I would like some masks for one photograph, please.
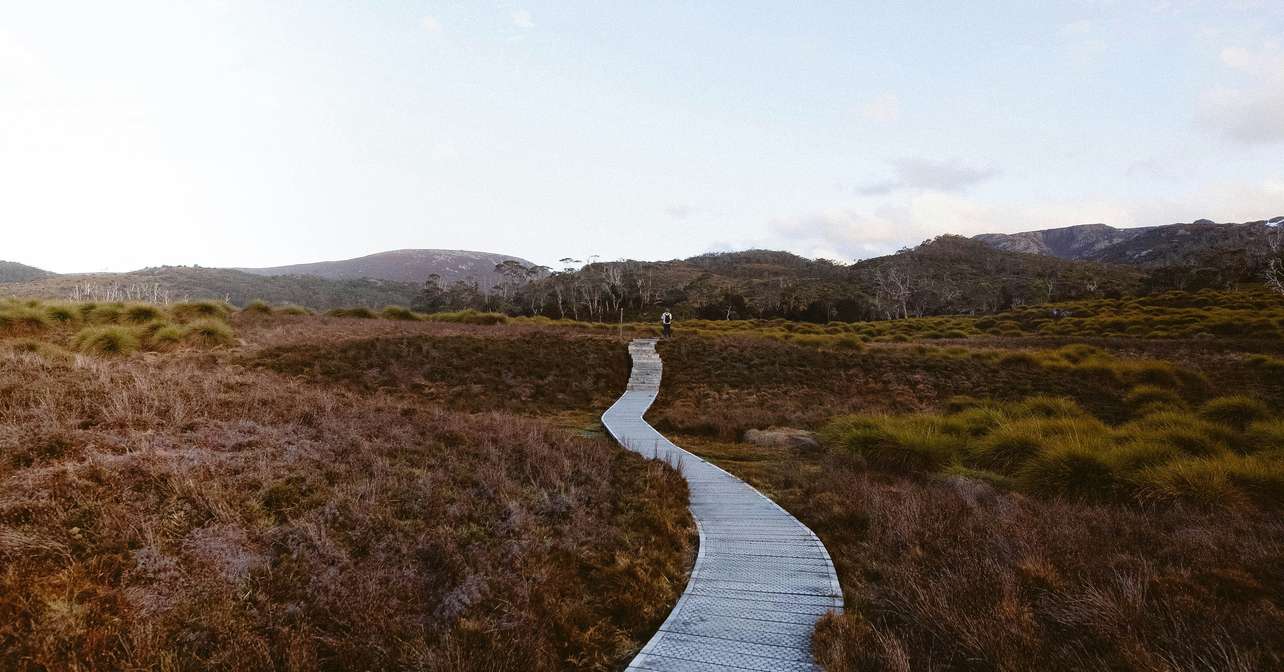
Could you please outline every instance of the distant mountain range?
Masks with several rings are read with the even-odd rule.
[[[893,316],[992,312],[1016,305],[1093,296],[1126,296],[1173,289],[1196,289],[1259,281],[1272,254],[1266,240],[1273,224],[1284,225],[1284,218],[1234,224],[1207,221],[1125,229],[1095,224],[1008,234],[981,234],[971,239],[944,235],[904,252],[845,265],[767,250],[697,256],[686,260],[599,262],[570,274],[518,274],[504,282],[495,265],[509,262],[532,267],[527,259],[494,253],[448,250],[397,250],[346,260],[263,268],[225,269],[177,266],[150,268],[128,273],[55,274],[13,262],[0,262],[0,297],[86,298],[113,300],[174,300],[218,297],[239,305],[258,299],[274,303],[295,303],[318,309],[354,306],[404,305],[426,310],[462,307],[603,319],[622,310],[644,314],[662,305],[704,317],[784,317],[807,320],[879,318]],[[424,282],[435,274],[441,281],[439,291],[424,292]],[[503,292],[489,291],[503,281]]]
[[[1203,219],[1190,223],[1131,228],[1116,228],[1102,224],[1091,224],[1008,234],[979,234],[975,239],[1001,251],[1039,254],[1069,260],[1101,262],[1155,268],[1177,265],[1204,264],[1215,260],[1214,255],[1236,255],[1260,245],[1269,223],[1284,221],[1284,216],[1273,219],[1242,223],[1217,223]]]
[[[236,270],[260,276],[310,276],[334,280],[353,280],[366,278],[378,280],[422,284],[433,274],[437,275],[444,286],[455,281],[473,279],[484,289],[488,289],[501,280],[501,276],[495,272],[496,265],[511,260],[529,268],[533,263],[519,257],[486,252],[430,249],[404,249],[379,253],[346,260],[318,262],[265,268],[241,268]]]

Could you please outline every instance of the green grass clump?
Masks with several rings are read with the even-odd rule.
[[[268,303],[260,300],[255,300],[243,307],[240,312],[247,315],[272,315],[274,311]]]
[[[28,335],[42,332],[52,327],[52,321],[45,311],[22,305],[12,305],[10,306],[0,306],[0,336]]]
[[[65,325],[72,324],[80,320],[82,316],[77,306],[71,304],[58,303],[47,305],[44,310],[46,315],[52,322]]]
[[[133,324],[143,324],[163,318],[163,313],[161,309],[155,306],[147,304],[127,304],[121,311],[120,317],[121,321]]]
[[[1200,416],[1208,421],[1230,426],[1242,431],[1254,422],[1264,419],[1270,414],[1269,408],[1259,400],[1241,395],[1216,398],[1208,401],[1199,410]]]
[[[939,416],[917,415],[903,417],[851,416],[838,420],[844,426],[829,433],[848,451],[864,458],[871,466],[901,472],[939,470],[954,460],[959,448],[959,438],[944,429]]]
[[[121,356],[130,354],[140,349],[140,342],[131,330],[121,326],[111,325],[103,326],[85,327],[72,338],[72,346],[78,351],[85,354],[107,356]]]
[[[1045,497],[1060,497],[1077,500],[1101,500],[1115,497],[1118,484],[1115,471],[1106,458],[1107,452],[1101,444],[1090,441],[1079,441],[1070,440],[1061,442],[1034,456],[1022,467],[1017,476],[1019,482],[1025,491]]]
[[[1173,411],[1159,411],[1129,422],[1119,427],[1117,433],[1121,442],[1142,441],[1152,441],[1173,446],[1185,454],[1195,456],[1208,456],[1226,452],[1233,440],[1233,431],[1183,412]]]
[[[233,310],[226,303],[215,301],[190,301],[175,304],[170,307],[170,312],[174,319],[184,323],[201,319],[216,319],[225,320]]]
[[[419,319],[418,315],[409,309],[399,306],[388,306],[383,309],[381,314],[384,319],[404,321],[415,321]]]
[[[1069,399],[1039,395],[1016,401],[979,400],[965,397],[948,400],[944,414],[860,415],[836,417],[818,435],[827,450],[861,456],[869,467],[901,473],[986,474],[985,480],[1036,496],[1127,503],[1189,503],[1203,506],[1284,508],[1284,418],[1273,417],[1268,408],[1251,399],[1228,397],[1207,402],[1200,413],[1154,406],[1155,397],[1170,403],[1174,401],[1163,388],[1139,386],[1130,402],[1152,408],[1143,415],[1117,425],[1108,425]]]
[[[486,312],[481,312],[469,309],[461,311],[432,313],[425,316],[424,319],[431,321],[482,325],[491,325],[508,323],[508,317],[500,313]],[[615,325],[607,324],[596,325],[592,328],[602,328],[606,329],[615,328]]]
[[[183,340],[198,346],[209,348],[234,345],[236,341],[234,333],[228,325],[220,320],[210,319],[193,321],[184,328]]]
[[[1186,408],[1186,404],[1180,395],[1169,389],[1153,385],[1136,385],[1124,397],[1125,404],[1137,415],[1145,415],[1149,413],[1165,410],[1178,410]]]
[[[124,313],[124,308],[123,304],[113,303],[107,304],[96,304],[91,308],[88,309],[85,315],[85,321],[93,324],[106,325],[118,324],[123,321]]]
[[[312,315],[313,311],[302,306],[290,304],[281,307],[277,309],[277,312],[282,315],[295,316],[301,316]]]

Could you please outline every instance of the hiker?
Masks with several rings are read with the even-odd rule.
[[[663,329],[663,336],[668,339],[671,335],[671,326],[673,319],[672,313],[666,308],[661,317],[661,321]]]

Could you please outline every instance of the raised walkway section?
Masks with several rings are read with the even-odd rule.
[[[830,556],[815,534],[785,510],[736,477],[673,444],[644,421],[642,417],[657,396],[662,370],[654,339],[638,339],[629,344],[634,366],[626,393],[602,416],[604,426],[620,444],[645,456],[665,459],[681,471],[690,485],[690,507],[699,530],[699,552],[684,594],[660,629],[631,663],[628,670],[699,672],[718,670],[750,670],[780,672],[818,670],[810,653],[810,638],[815,622],[828,611],[841,611],[844,603]]]

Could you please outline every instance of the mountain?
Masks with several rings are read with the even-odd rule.
[[[1007,234],[980,234],[973,238],[997,250],[1038,254],[1064,259],[1133,265],[1148,268],[1209,263],[1218,254],[1236,255],[1245,252],[1252,252],[1264,243],[1268,223],[1284,221],[1280,216],[1274,219],[1242,223],[1217,223],[1204,219],[1189,223],[1121,229],[1101,224],[1092,224]]]
[[[1006,234],[981,234],[973,237],[995,249],[1004,251],[1037,254],[1072,260],[1090,260],[1093,255],[1113,246],[1131,240],[1156,227],[1120,229],[1101,224],[1087,224],[1061,228]]]
[[[329,261],[264,268],[243,268],[235,270],[262,276],[311,276],[334,280],[353,280],[365,278],[422,285],[433,274],[439,275],[442,286],[461,280],[475,279],[483,290],[488,289],[501,281],[501,276],[495,272],[496,265],[506,261],[515,261],[526,267],[534,266],[531,262],[515,256],[462,250],[404,249],[379,253],[347,260]]]
[[[53,276],[53,273],[37,268],[14,262],[4,261],[0,261],[0,283],[24,282]]]

